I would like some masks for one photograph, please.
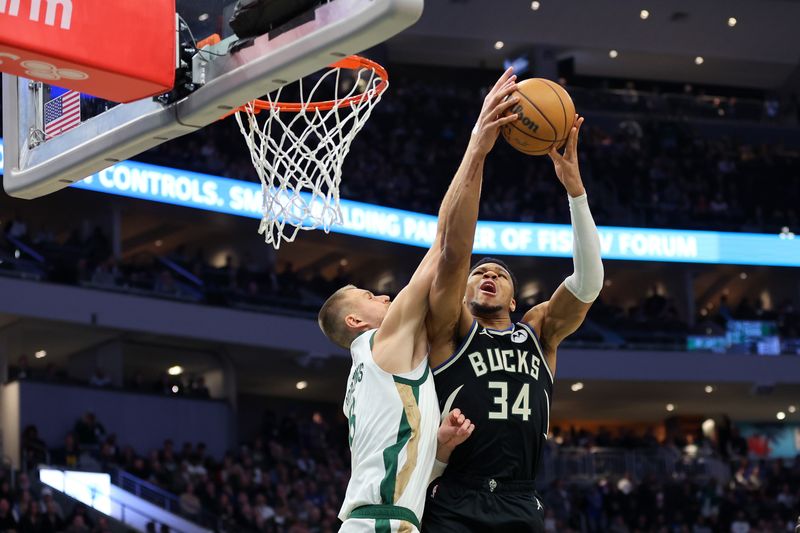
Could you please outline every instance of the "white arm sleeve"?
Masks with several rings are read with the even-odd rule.
[[[585,303],[591,303],[598,297],[603,285],[604,271],[602,261],[599,235],[588,204],[587,194],[575,198],[569,197],[569,202],[573,232],[573,251],[574,271],[564,282],[566,288],[579,300]]]

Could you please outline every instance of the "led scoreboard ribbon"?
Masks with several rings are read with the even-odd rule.
[[[603,259],[621,260],[800,267],[800,238],[782,238],[778,235],[762,234],[600,226],[599,230]],[[259,219],[261,215],[262,196],[260,184],[136,162],[129,161],[116,164],[73,185],[75,188]],[[332,228],[332,232],[421,247],[429,247],[435,235],[436,221],[434,216],[347,200],[341,200],[343,223]],[[480,221],[477,226],[474,252],[480,254],[549,257],[572,257],[572,230],[569,225]],[[0,142],[0,163],[2,163],[2,146]]]

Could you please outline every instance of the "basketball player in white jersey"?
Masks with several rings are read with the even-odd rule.
[[[437,459],[440,474],[453,448],[468,438],[475,427],[456,409],[440,423],[440,411],[428,361],[428,333],[425,327],[430,288],[439,265],[449,223],[472,197],[462,189],[476,181],[476,173],[482,172],[482,166],[470,164],[466,155],[441,204],[436,239],[408,284],[392,303],[387,296],[377,296],[366,290],[348,286],[338,290],[326,301],[319,313],[319,325],[328,338],[339,346],[350,349],[353,361],[343,408],[349,420],[349,438],[352,460],[352,472],[339,518],[344,522],[341,532],[372,531],[382,533],[419,531],[426,494]],[[473,133],[468,152],[490,151],[501,127],[517,119],[516,115],[502,116],[519,99],[507,98],[516,89],[515,78],[509,69],[499,80],[487,97],[479,124]]]

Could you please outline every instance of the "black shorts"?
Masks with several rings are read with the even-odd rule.
[[[438,478],[428,488],[425,509],[421,524],[423,533],[544,533],[544,507],[534,488],[535,482],[514,482],[506,483],[489,479],[469,481]]]

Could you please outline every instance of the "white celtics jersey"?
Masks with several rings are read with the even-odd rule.
[[[353,509],[366,505],[394,505],[408,508],[421,520],[427,486],[435,459],[437,433],[440,421],[440,413],[432,373],[429,368],[427,359],[409,374],[393,375],[383,370],[374,362],[371,350],[375,329],[360,335],[351,345],[352,363],[343,410],[349,421],[349,439],[352,463],[352,472],[339,518],[345,522]]]

